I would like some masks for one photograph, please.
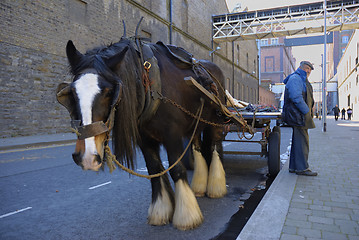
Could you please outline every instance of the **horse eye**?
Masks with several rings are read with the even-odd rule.
[[[105,88],[103,91],[103,96],[106,97],[111,97],[113,93],[112,89],[108,88]]]

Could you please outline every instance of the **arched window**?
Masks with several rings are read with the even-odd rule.
[[[246,57],[246,62],[247,66],[246,70],[249,71],[249,55],[247,52]]]

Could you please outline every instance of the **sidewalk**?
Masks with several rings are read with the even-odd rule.
[[[309,164],[311,169],[318,172],[318,177],[299,176],[288,172],[288,160],[245,226],[237,239],[245,240],[254,239],[279,239],[283,240],[310,239],[327,239],[344,240],[359,239],[359,121],[335,121],[331,117],[327,121],[327,132],[322,132],[322,124],[320,120],[315,120],[317,128],[309,131],[310,141],[310,147]]]
[[[38,147],[51,145],[62,144],[71,143],[76,141],[76,134],[72,133],[61,133],[63,134],[42,135],[26,136],[22,137],[6,138],[1,138],[0,141],[0,151],[16,149],[34,147]]]

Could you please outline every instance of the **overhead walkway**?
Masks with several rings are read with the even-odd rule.
[[[213,41],[218,42],[241,40],[248,40],[305,34],[320,33],[324,33],[324,22],[325,10],[324,1],[311,3],[261,10],[217,15],[212,17],[213,31]],[[336,0],[334,1],[327,1],[326,8],[326,15],[327,21],[326,28],[327,32],[359,28],[359,0]]]

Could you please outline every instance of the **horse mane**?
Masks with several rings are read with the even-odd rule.
[[[136,148],[139,141],[138,118],[141,110],[141,106],[139,106],[139,96],[141,87],[143,88],[141,80],[142,73],[141,71],[142,67],[138,58],[138,54],[133,46],[133,42],[129,42],[129,48],[124,59],[116,71],[123,83],[123,90],[121,100],[117,108],[115,115],[114,126],[112,134],[114,152],[117,158],[121,163],[126,162],[127,166],[133,169],[135,166],[134,160],[135,158]]]
[[[130,40],[122,38],[119,42],[105,46],[95,48],[86,52],[81,59],[78,64],[70,69],[71,73],[76,76],[86,69],[95,69],[98,74],[102,76],[108,81],[113,84],[122,83],[122,93],[121,100],[116,108],[114,124],[112,131],[112,142],[113,150],[119,162],[133,169],[135,166],[134,160],[136,151],[135,150],[139,139],[138,122],[137,96],[138,92],[136,87],[141,80],[140,64],[138,60],[137,53]],[[124,58],[114,69],[110,69],[105,63],[103,59],[109,58],[123,50],[127,46],[129,46]]]

